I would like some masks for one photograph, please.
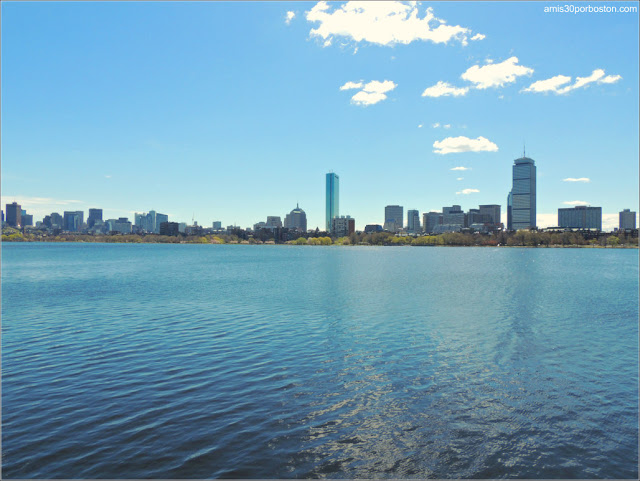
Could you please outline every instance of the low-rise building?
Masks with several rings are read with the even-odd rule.
[[[341,237],[348,236],[355,232],[355,219],[348,216],[333,217],[331,224],[331,234],[337,237]]]
[[[593,229],[602,230],[602,207],[579,206],[572,208],[558,208],[558,226],[568,228]]]

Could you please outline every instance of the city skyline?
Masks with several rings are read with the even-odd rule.
[[[603,229],[616,227],[621,209],[638,210],[638,13],[563,15],[543,12],[550,3],[516,4],[467,3],[363,4],[356,11],[344,3],[158,4],[2,3],[2,204],[17,202],[38,220],[51,213],[102,207],[105,218],[133,217],[135,212],[159,211],[174,220],[249,226],[276,214],[283,218],[298,203],[306,211],[309,229],[326,225],[322,177],[331,170],[341,177],[343,211],[355,218],[358,231],[368,224],[381,224],[385,206],[396,204],[425,213],[450,205],[462,205],[464,210],[484,204],[500,204],[506,225],[506,196],[512,187],[511,164],[527,144],[527,156],[536,160],[538,227],[557,225],[557,209],[577,205],[601,206]],[[338,13],[361,30],[336,28]],[[437,19],[444,20],[449,28],[435,35]],[[433,15],[432,22],[406,23],[413,12],[419,21]]]

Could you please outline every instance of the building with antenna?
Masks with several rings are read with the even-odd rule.
[[[536,227],[536,168],[534,159],[526,157],[526,151],[523,151],[523,158],[515,159],[512,171],[512,189],[508,195],[507,204],[507,230],[513,230],[530,229]]]
[[[307,220],[305,211],[299,208],[298,203],[295,208],[290,213],[286,215],[284,222],[284,227],[289,229],[296,230],[302,232],[307,232]]]

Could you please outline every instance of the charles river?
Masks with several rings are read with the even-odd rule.
[[[189,245],[66,244],[4,243],[2,247],[2,465],[4,478],[638,478],[638,249],[605,249]]]

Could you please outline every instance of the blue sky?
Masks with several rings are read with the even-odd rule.
[[[151,210],[170,214],[170,220],[191,222],[192,217],[207,227],[215,220],[247,227],[272,215],[285,216],[299,201],[311,227],[324,226],[325,174],[332,170],[340,176],[340,213],[355,216],[357,228],[384,221],[384,205],[397,204],[424,212],[459,203],[464,210],[491,203],[504,205],[511,186],[511,165],[524,149],[537,162],[538,225],[557,225],[557,208],[586,203],[603,208],[604,226],[616,227],[619,210],[638,207],[638,13],[549,13],[544,7],[562,5],[556,2],[399,3],[209,2],[184,3],[162,2],[2,2],[2,204],[16,200],[39,220],[48,213],[102,207],[106,219]],[[630,2],[590,2],[591,6],[638,6]]]

